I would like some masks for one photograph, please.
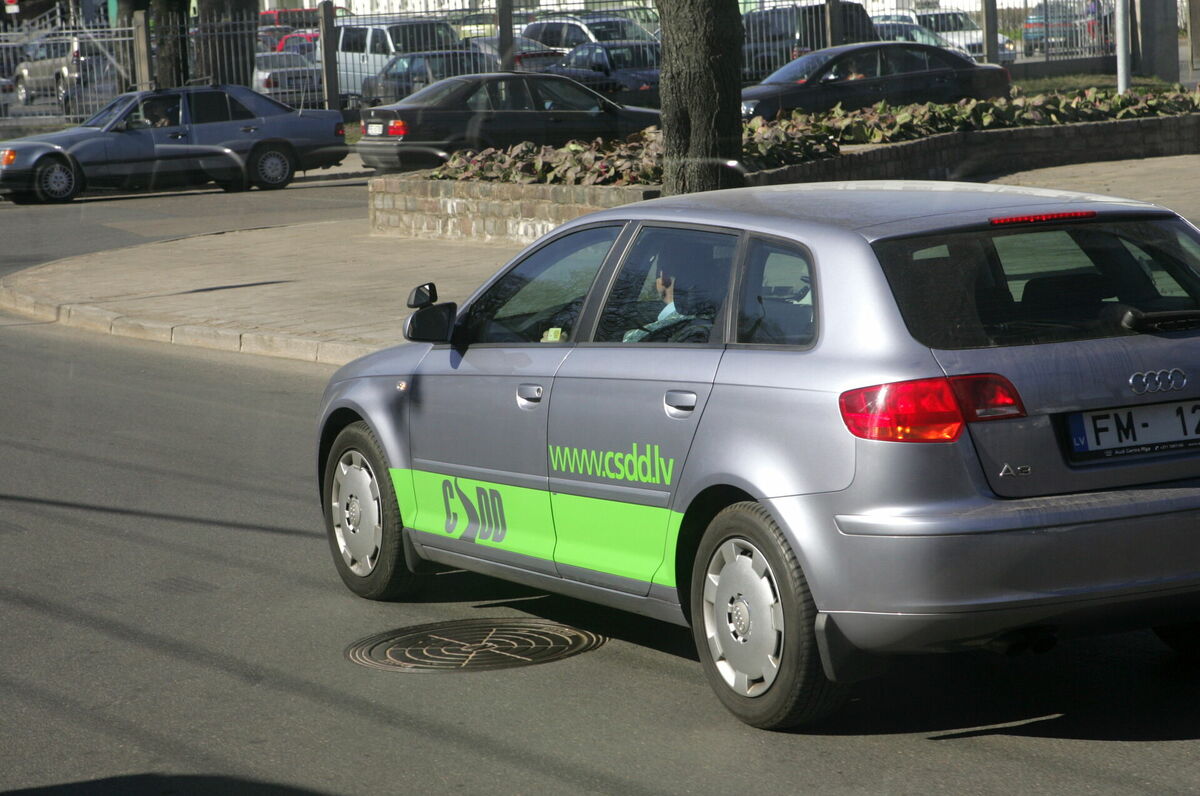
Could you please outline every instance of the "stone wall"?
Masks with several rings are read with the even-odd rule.
[[[824,181],[887,179],[934,179],[967,180],[993,177],[1015,171],[1078,163],[1200,153],[1200,114],[945,134],[909,142],[844,148],[839,157],[750,174],[748,184],[763,185]],[[503,183],[423,180],[419,174],[371,178],[369,216],[373,233],[421,237],[529,242],[562,223],[589,212],[658,196],[659,190],[650,186],[620,187],[522,185]]]

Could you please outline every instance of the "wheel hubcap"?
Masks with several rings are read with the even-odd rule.
[[[72,170],[61,164],[57,164],[44,171],[41,184],[44,191],[47,195],[57,198],[68,196],[73,189],[75,180]]]
[[[703,621],[710,652],[717,669],[728,686],[741,696],[759,696],[768,690],[778,674],[784,641],[784,619],[776,579],[764,554],[746,539],[736,538],[725,541],[714,553],[706,569],[703,598]]]
[[[286,179],[290,171],[288,160],[281,153],[271,152],[260,158],[258,170],[261,178],[266,182],[273,184],[278,183]]]
[[[351,450],[343,454],[336,465],[331,492],[331,503],[335,538],[345,564],[354,574],[365,577],[372,572],[378,560],[382,538],[382,508],[378,482],[369,464],[359,451]]]

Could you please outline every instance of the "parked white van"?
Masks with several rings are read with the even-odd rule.
[[[335,22],[338,35],[336,46],[339,94],[350,97],[361,96],[363,80],[378,73],[392,56],[399,53],[461,48],[462,41],[448,21],[429,18],[399,17],[366,17],[356,16],[339,18]]]

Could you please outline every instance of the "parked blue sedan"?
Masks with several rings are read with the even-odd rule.
[[[297,110],[240,86],[206,86],[133,92],[121,95],[76,128],[0,142],[0,192],[16,203],[70,201],[85,189],[104,187],[131,189],[200,184],[213,181],[229,192],[254,186],[264,190],[284,188],[298,171],[332,167],[341,162],[347,153],[341,112],[329,110]]]

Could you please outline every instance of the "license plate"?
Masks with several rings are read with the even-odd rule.
[[[369,123],[367,126],[367,135],[383,135],[383,127],[382,123]]]
[[[1067,422],[1073,459],[1080,460],[1158,453],[1200,447],[1200,400],[1185,401],[1075,413],[1068,416]]]

